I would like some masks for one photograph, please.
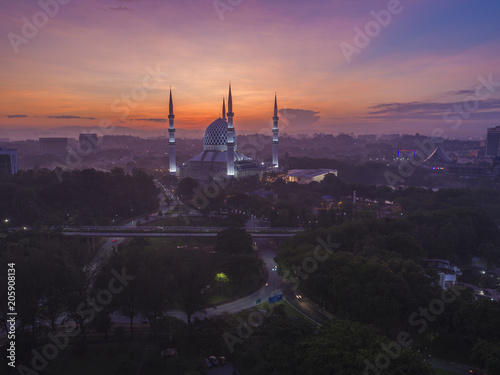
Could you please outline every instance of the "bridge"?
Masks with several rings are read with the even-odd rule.
[[[81,226],[77,227],[66,227],[62,228],[62,234],[69,236],[114,237],[179,237],[183,236],[196,237],[214,237],[221,231],[238,227],[204,227],[182,226],[176,227],[144,226]],[[268,227],[240,227],[243,228],[254,237],[290,237],[305,230],[304,228],[288,227],[278,227],[274,228]]]

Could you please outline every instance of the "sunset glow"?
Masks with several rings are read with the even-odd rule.
[[[149,130],[167,129],[168,89],[172,87],[177,129],[203,129],[220,114],[222,101],[230,80],[233,86],[235,125],[238,132],[252,132],[271,127],[275,90],[286,133],[416,133],[430,134],[437,128],[443,129],[446,136],[484,136],[486,127],[499,124],[500,83],[500,3],[491,1],[441,0],[344,1],[248,0],[235,1],[73,0],[45,1],[11,1],[0,4],[0,65],[1,71],[0,132],[23,127],[41,129],[68,126],[99,126],[101,119],[110,119],[114,125]],[[476,87],[490,76],[491,87],[474,101]],[[371,34],[362,48],[356,47],[357,29]],[[466,116],[461,115],[452,105],[469,103]],[[357,49],[347,58],[341,47],[342,42]],[[460,125],[455,127],[451,116],[463,116]],[[35,30],[27,26],[25,20],[35,24]]]

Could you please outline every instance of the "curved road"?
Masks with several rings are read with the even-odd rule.
[[[263,286],[258,290],[249,295],[234,301],[217,306],[213,308],[206,309],[206,314],[199,312],[193,314],[192,319],[196,318],[203,319],[208,316],[218,315],[224,312],[235,313],[245,309],[251,308],[257,305],[257,301],[260,300],[260,303],[267,301],[270,296],[282,291],[286,286],[282,278],[273,269],[276,265],[273,259],[275,255],[275,246],[273,242],[268,239],[255,239],[260,257],[263,261],[265,270],[268,274],[267,285]],[[165,312],[165,315],[173,316],[187,322],[186,313],[178,309]],[[130,323],[129,319],[118,314],[113,314],[113,322],[118,323]],[[136,324],[141,322],[140,316],[133,319]]]
[[[242,310],[254,307],[258,304],[267,301],[270,296],[283,292],[285,299],[296,309],[305,316],[319,324],[326,322],[330,317],[326,316],[321,309],[304,299],[297,299],[295,293],[288,290],[286,282],[282,279],[274,269],[277,265],[274,261],[277,247],[276,243],[268,238],[262,238],[252,235],[257,247],[258,255],[263,261],[264,269],[268,276],[267,283],[258,290],[247,296],[212,308],[206,309],[206,314],[198,312],[192,315],[192,319],[196,318],[203,319],[208,316],[218,315],[224,312],[232,313],[236,313]],[[115,237],[107,240],[95,258],[99,259],[107,255],[111,250],[126,239],[124,238]],[[178,310],[166,311],[166,315],[172,316],[187,322],[187,317],[184,311]],[[113,323],[130,323],[130,319],[115,313],[112,317]],[[261,220],[249,220],[246,227],[262,227]],[[163,194],[160,194],[160,209],[165,210],[167,205]],[[171,199],[177,199],[170,191],[160,184],[162,191],[170,196]],[[133,227],[137,225],[137,220],[133,220],[123,226],[127,227]],[[142,320],[139,316],[134,318],[133,323],[140,323]]]

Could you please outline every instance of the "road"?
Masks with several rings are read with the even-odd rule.
[[[427,362],[433,367],[437,369],[441,369],[452,373],[465,375],[466,374],[470,374],[470,369],[473,368],[468,366],[434,358],[430,357],[428,357],[424,360]]]
[[[316,306],[305,298],[297,299],[295,293],[288,290],[290,286],[278,274],[274,269],[276,265],[274,258],[276,254],[276,242],[270,239],[256,238],[255,241],[257,245],[259,255],[263,261],[264,265],[264,270],[268,277],[266,283],[258,290],[249,295],[234,301],[211,308],[206,309],[206,314],[199,312],[193,314],[192,319],[196,318],[201,319],[226,312],[231,313],[236,313],[240,311],[254,307],[258,304],[266,301],[273,295],[283,292],[286,300],[295,308],[305,316],[319,324],[323,324],[333,317]],[[164,313],[166,315],[171,316],[187,322],[186,314],[180,310],[171,310]],[[126,324],[130,322],[129,318],[124,317],[118,314],[113,314],[113,322]],[[141,323],[142,319],[136,316],[133,323]]]
[[[322,325],[326,323],[334,317],[324,310],[318,307],[311,301],[305,296],[299,294],[301,292],[296,293],[288,289],[284,293],[285,298],[289,304],[297,310],[308,318],[320,325]],[[300,296],[300,298],[295,297],[298,293]]]
[[[283,292],[286,300],[294,307],[306,316],[320,324],[322,324],[331,318],[320,312],[323,311],[305,299],[297,299],[294,293],[288,290],[289,286],[278,274],[274,268],[278,265],[274,262],[277,246],[275,240],[293,235],[295,233],[252,233],[252,237],[256,243],[257,247],[258,255],[263,261],[264,271],[267,276],[267,281],[260,289],[247,296],[231,302],[207,309],[206,314],[200,313],[193,314],[192,319],[196,318],[203,319],[208,316],[212,316],[220,314],[224,312],[232,313],[236,313],[242,310],[254,307],[258,304],[268,300],[270,296]],[[111,237],[102,248],[99,255],[101,257],[108,254],[112,249],[126,239],[122,237],[116,237],[116,234],[111,234]],[[263,223],[260,219],[248,220],[246,227],[251,231],[262,227]],[[187,321],[186,315],[183,311],[177,310],[165,312],[168,315]],[[130,319],[115,313],[112,317],[113,322],[118,323],[129,323]],[[217,233],[182,233],[182,236],[213,236]],[[162,185],[158,183],[164,193],[169,195],[170,199],[177,200],[178,198]],[[167,235],[179,236],[179,233],[144,233],[144,235],[168,236]],[[161,199],[160,208],[165,210],[167,209],[164,197],[162,193],[160,199]],[[123,226],[127,227],[133,227],[137,226],[137,220],[134,220]],[[133,323],[141,323],[141,317],[136,317]],[[142,233],[133,233],[134,236],[140,236]],[[274,240],[269,239],[270,236],[276,239]],[[120,236],[125,236],[122,232]]]
[[[475,294],[487,298],[489,297],[491,300],[500,301],[500,292],[499,292],[495,289],[491,289],[485,288],[470,284],[459,282],[457,282],[458,285],[462,285],[469,288],[473,289]],[[483,292],[487,291],[489,295],[487,295]]]
[[[213,237],[217,236],[217,232],[135,232],[137,231],[126,232],[122,231],[118,232],[73,232],[69,231],[67,232],[63,232],[64,235],[69,236],[99,237],[112,237],[115,239],[121,237]],[[282,237],[284,238],[293,236],[297,233],[252,233],[252,237],[264,238],[271,237]]]
[[[207,309],[205,314],[199,312],[192,315],[192,319],[196,318],[203,319],[208,316],[218,315],[224,312],[233,313],[256,306],[259,299],[262,302],[267,301],[270,296],[282,291],[286,286],[282,278],[273,269],[276,265],[273,259],[275,255],[275,251],[276,247],[273,241],[266,239],[257,238],[255,241],[257,245],[259,255],[263,261],[265,272],[268,276],[267,281],[267,286],[264,284],[260,289],[245,297],[216,307]],[[183,311],[177,310],[172,310],[165,313],[167,315],[172,316],[184,321],[188,321],[186,315]],[[116,314],[113,317],[113,322],[118,323],[128,323],[131,321],[127,318]],[[142,319],[139,316],[134,319],[134,323],[140,323]]]

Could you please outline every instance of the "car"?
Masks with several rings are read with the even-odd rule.
[[[470,369],[469,372],[470,374],[475,375],[486,375],[483,372],[477,369]]]
[[[296,294],[296,298],[299,299],[303,298],[302,297],[300,294]]]
[[[117,242],[117,239],[113,239],[112,241],[113,243]]]
[[[211,356],[208,358],[212,365],[216,366],[219,365],[219,361],[215,356]]]

